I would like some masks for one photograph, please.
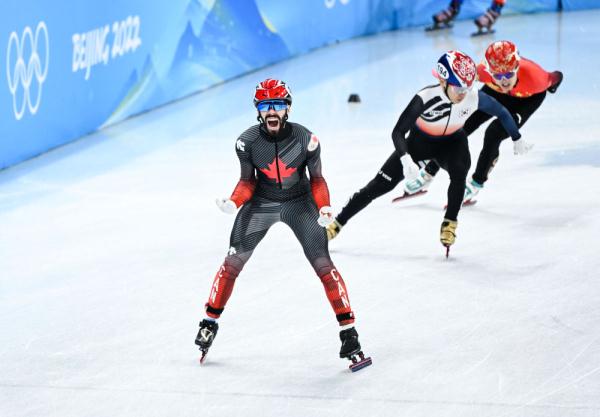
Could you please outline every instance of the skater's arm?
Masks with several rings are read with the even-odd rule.
[[[497,117],[506,131],[507,131],[514,141],[520,139],[521,135],[515,121],[507,109],[495,99],[479,89],[478,95],[479,97],[479,105],[478,109],[484,112]]]
[[[236,205],[236,207],[240,207],[252,198],[256,185],[255,169],[250,158],[249,143],[244,141],[240,138],[236,143],[236,151],[240,164],[240,178],[230,198]]]
[[[406,135],[410,129],[414,128],[417,119],[424,109],[424,104],[422,99],[419,95],[415,95],[409,104],[400,116],[392,132],[392,138],[394,145],[400,156],[404,155],[407,151],[406,138],[405,140]]]
[[[327,184],[322,174],[322,169],[320,157],[320,145],[317,137],[313,134],[311,134],[311,138],[308,145],[307,160],[307,166],[310,177],[311,191],[316,204],[319,209],[326,206],[330,206],[330,197]]]
[[[550,85],[547,90],[551,93],[554,94],[560,85],[563,79],[563,73],[560,71],[555,71],[549,74],[550,81]]]

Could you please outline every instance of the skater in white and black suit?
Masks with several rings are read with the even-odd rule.
[[[438,84],[423,88],[413,98],[401,115],[392,133],[392,139],[396,149],[391,155],[374,178],[364,187],[354,194],[327,230],[329,239],[334,238],[352,217],[377,198],[392,190],[403,179],[414,180],[420,172],[415,162],[435,159],[439,165],[449,173],[450,182],[447,194],[448,202],[446,212],[440,229],[440,241],[447,248],[454,244],[456,235],[457,219],[464,193],[467,174],[471,164],[467,138],[463,126],[468,117],[478,110],[497,116],[506,130],[512,137],[518,149],[525,149],[526,145],[522,140],[516,124],[507,110],[493,98],[481,91],[472,88],[476,77],[476,65],[470,57],[459,51],[448,51],[438,60],[435,74],[439,80]]]
[[[561,71],[548,72],[531,60],[521,57],[514,42],[504,40],[491,43],[486,50],[484,60],[477,67],[479,81],[485,84],[481,90],[501,103],[511,114],[520,129],[538,109],[546,98],[546,92],[555,93],[563,80],[563,75]],[[476,197],[482,189],[491,171],[498,161],[500,145],[509,135],[498,120],[493,120],[485,130],[483,146],[471,179],[467,181],[463,204],[474,204]],[[439,165],[434,161],[430,161],[421,171],[416,180],[404,182],[405,193],[414,194],[426,190],[439,170]],[[465,123],[464,130],[468,137],[493,116],[485,112],[477,111]]]

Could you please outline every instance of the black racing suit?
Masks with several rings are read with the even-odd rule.
[[[342,325],[354,322],[354,316],[349,303],[344,281],[336,270],[328,251],[328,243],[325,229],[318,224],[319,208],[329,205],[329,194],[326,183],[321,173],[320,146],[317,137],[302,125],[286,122],[277,137],[269,135],[261,123],[248,129],[236,140],[236,150],[241,169],[240,180],[231,197],[237,207],[242,206],[237,214],[230,237],[230,248],[223,264],[215,277],[212,290],[206,306],[207,315],[218,319],[233,289],[234,281],[257,246],[272,225],[280,221],[288,225],[292,230],[302,246],[304,253],[322,282],[338,320]],[[310,182],[306,174],[307,169],[310,176]]]

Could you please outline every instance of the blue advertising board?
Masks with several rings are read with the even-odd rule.
[[[245,73],[334,42],[373,33],[429,23],[433,13],[446,6],[447,1],[367,0],[313,0],[291,1],[255,0],[174,0],[167,2],[130,0],[108,3],[88,0],[64,0],[58,3],[39,0],[4,0],[0,5],[0,77],[0,169],[14,164],[133,115],[202,90]],[[558,0],[509,0],[505,12],[512,13],[557,10]],[[471,18],[489,7],[489,0],[466,0],[459,18]],[[584,0],[572,0],[562,3],[581,4]]]

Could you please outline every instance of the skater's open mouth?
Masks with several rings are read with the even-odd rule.
[[[275,128],[279,127],[280,123],[280,121],[279,117],[275,116],[268,116],[266,119],[267,126],[271,128]]]

